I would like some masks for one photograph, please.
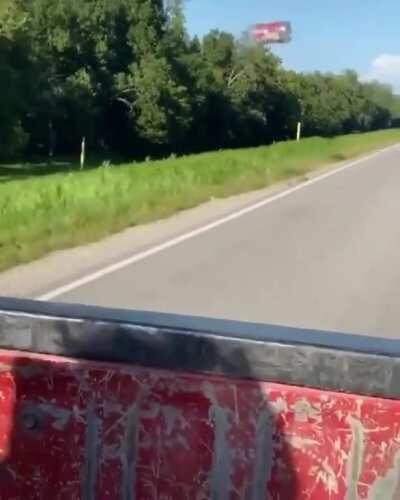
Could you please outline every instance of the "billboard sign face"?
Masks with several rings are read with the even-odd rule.
[[[291,39],[292,31],[290,22],[281,21],[276,22],[255,24],[251,29],[251,35],[253,39],[257,42],[266,44],[271,43],[288,43]]]

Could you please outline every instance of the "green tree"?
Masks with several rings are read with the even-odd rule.
[[[153,147],[161,151],[176,148],[182,142],[190,126],[191,114],[189,95],[188,90],[175,72],[171,60],[164,28],[166,21],[161,1],[149,0],[135,0],[134,15],[130,32],[130,44],[135,55],[133,63],[128,67],[126,72],[119,74],[116,80],[116,85],[120,100],[126,104],[138,135],[142,139],[147,142],[149,148]]]
[[[21,120],[28,107],[28,98],[29,90],[28,85],[30,64],[29,57],[29,48],[25,29],[27,16],[19,2],[2,0],[0,11],[0,131],[0,158],[7,158],[23,151],[28,140],[28,136],[22,127]]]
[[[66,151],[77,150],[81,138],[84,134],[91,141],[95,142],[99,117],[98,110],[101,99],[108,90],[105,86],[107,82],[109,8],[106,2],[98,0],[87,0],[83,2],[72,0],[68,2],[61,0],[34,0],[29,4],[30,14],[29,32],[32,38],[32,49],[38,76],[35,83],[36,89],[36,100],[28,123],[34,133],[32,145],[44,144],[51,150],[52,143],[56,144],[58,151]]]
[[[362,83],[355,72],[347,70],[341,74],[301,74],[283,69],[280,60],[269,51],[246,40],[237,40],[229,33],[213,30],[201,40],[190,37],[186,29],[183,0],[75,0],[0,0],[0,157],[30,152],[77,154],[82,135],[86,136],[91,150],[107,150],[138,156],[155,155],[262,144],[295,136],[296,121],[302,120],[305,135],[329,135],[387,127],[400,115],[400,100],[389,87],[376,82]]]

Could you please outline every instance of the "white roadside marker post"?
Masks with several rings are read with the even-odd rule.
[[[301,130],[302,126],[301,122],[299,122],[297,123],[297,127],[296,140],[299,141],[300,141],[301,137]]]
[[[85,141],[85,137],[83,137],[82,140],[81,147],[80,164],[80,168],[81,170],[84,168],[85,160],[85,152],[86,146]]]

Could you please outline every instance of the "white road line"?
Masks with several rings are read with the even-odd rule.
[[[144,251],[135,254],[127,258],[82,277],[70,283],[55,289],[37,298],[37,300],[44,301],[49,301],[106,276],[119,270],[148,258],[159,253],[216,228],[224,224],[237,219],[243,216],[310,186],[339,173],[351,167],[358,165],[371,159],[389,150],[399,146],[397,143],[395,146],[391,146],[353,161],[341,166],[334,170],[327,172],[279,193],[264,199],[245,208],[239,210],[229,215],[223,217],[213,222],[174,238]]]

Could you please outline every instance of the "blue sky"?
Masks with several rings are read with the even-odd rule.
[[[186,16],[190,33],[203,35],[214,27],[239,35],[253,23],[274,20],[291,20],[294,33],[293,40],[288,46],[275,46],[273,51],[282,58],[285,67],[303,71],[319,70],[324,71],[340,71],[346,68],[356,69],[364,79],[375,78],[392,84],[400,94],[400,0],[207,0],[186,0]]]

